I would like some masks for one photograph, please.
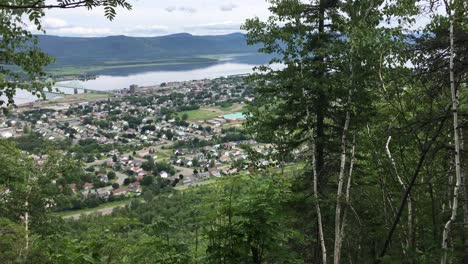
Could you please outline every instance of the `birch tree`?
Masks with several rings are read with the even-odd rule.
[[[458,115],[459,109],[459,93],[455,87],[454,64],[455,55],[454,46],[454,20],[452,8],[454,3],[450,1],[445,1],[445,6],[449,21],[449,74],[450,82],[451,104],[453,119],[453,134],[455,177],[455,185],[453,191],[453,201],[451,207],[451,215],[449,220],[444,225],[442,236],[442,245],[443,255],[441,261],[442,264],[447,263],[448,253],[448,246],[449,234],[452,223],[456,220],[457,214],[461,183],[462,183],[460,153],[461,146],[460,135],[461,135],[460,131]]]

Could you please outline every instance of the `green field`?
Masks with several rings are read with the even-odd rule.
[[[243,128],[244,127],[242,123],[238,123],[234,124],[226,124],[221,127],[225,129],[233,127],[239,128]]]
[[[189,115],[187,121],[203,121],[215,118],[221,115],[220,113],[215,111],[203,109],[199,109],[197,110],[187,111],[179,112],[178,114],[179,118],[183,118],[181,117],[185,114]]]
[[[180,191],[182,191],[192,187],[192,188],[198,186],[206,185],[211,184],[216,182],[216,180],[214,179],[210,179],[191,185],[180,185],[175,187],[174,189]]]
[[[157,156],[156,160],[159,161],[165,160],[169,158],[172,154],[172,149],[162,149],[158,150],[155,154]]]
[[[77,210],[67,211],[55,213],[53,213],[57,216],[64,218],[70,217],[75,215],[79,215],[89,213],[95,212],[101,209],[112,208],[118,207],[130,204],[130,202],[134,199],[127,199],[125,200],[118,201],[112,202],[110,202],[102,204],[97,207],[93,208],[89,208]]]
[[[109,94],[101,93],[81,93],[83,94],[71,95],[67,95],[67,98],[63,98],[53,99],[53,101],[64,101],[74,99],[92,100],[95,99],[105,99],[109,98],[110,95]]]
[[[188,121],[204,121],[208,120],[228,114],[234,112],[240,112],[244,108],[244,104],[234,104],[234,105],[227,107],[208,107],[196,110],[187,111],[179,112],[177,117],[181,118],[186,113],[188,116]]]

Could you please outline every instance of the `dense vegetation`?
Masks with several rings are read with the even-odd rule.
[[[271,143],[275,150],[271,157],[291,166],[275,168],[257,168],[259,156],[252,152],[250,174],[227,177],[210,184],[181,191],[172,190],[160,180],[149,182],[144,186],[142,198],[108,216],[83,218],[78,221],[64,221],[50,214],[54,202],[61,193],[51,182],[72,175],[76,170],[61,165],[66,157],[51,155],[41,167],[10,143],[0,140],[0,262],[49,263],[332,263],[466,263],[468,259],[468,210],[464,168],[468,108],[466,83],[468,59],[467,1],[312,1],[280,0],[271,2],[271,16],[267,22],[252,18],[244,25],[249,43],[263,45],[262,52],[276,54],[278,59],[257,69],[261,72],[251,76],[254,99],[249,106],[246,131],[224,131],[236,137],[247,133],[257,141]],[[144,165],[155,171],[167,165],[149,162]],[[428,17],[428,24],[417,24],[416,17]],[[277,62],[283,63],[285,68],[274,67]]]

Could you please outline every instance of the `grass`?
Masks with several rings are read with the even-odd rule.
[[[112,202],[110,202],[102,204],[97,207],[91,208],[82,209],[78,210],[66,211],[54,213],[57,216],[64,218],[70,217],[75,215],[79,215],[83,214],[90,213],[97,211],[101,209],[112,208],[118,207],[130,204],[130,202],[134,199],[127,199],[125,200],[118,201]]]
[[[157,156],[156,160],[159,161],[166,159],[167,159],[171,156],[172,152],[172,149],[162,149],[158,150],[155,154]]]
[[[181,191],[188,189],[188,188],[198,186],[210,184],[214,183],[217,180],[213,179],[211,179],[209,180],[204,181],[191,185],[185,185],[177,186],[173,189]]]
[[[80,93],[82,94],[70,95],[64,95],[64,97],[50,100],[49,99],[48,104],[53,104],[57,103],[68,102],[78,100],[90,100],[101,99],[105,99],[109,98],[109,94],[99,93]]]
[[[227,114],[235,112],[242,111],[244,105],[238,104],[234,104],[233,106],[227,107],[209,107],[203,108],[196,110],[187,111],[179,112],[178,115],[181,119],[183,115],[187,113],[188,117],[187,121],[204,121],[208,120]]]
[[[233,111],[233,107],[231,106],[227,107],[222,107],[218,108],[222,111],[227,112],[232,112]]]
[[[221,115],[220,113],[204,109],[197,109],[199,110],[195,110],[179,112],[178,115],[181,119],[183,115],[187,113],[188,117],[187,121],[203,121],[212,119]]]
[[[236,123],[232,124],[226,124],[221,127],[225,129],[233,127],[239,128],[243,128],[243,124],[241,123]]]

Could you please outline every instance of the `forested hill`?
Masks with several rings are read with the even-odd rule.
[[[93,64],[112,61],[120,62],[123,61],[151,61],[163,59],[171,59],[193,57],[204,55],[229,54],[256,53],[260,46],[248,46],[246,42],[245,35],[241,33],[235,33],[226,35],[206,36],[197,36],[185,33],[154,37],[139,37],[117,36],[88,38],[78,37],[64,37],[45,35],[38,35],[39,47],[47,53],[57,59],[57,65],[74,65]]]

